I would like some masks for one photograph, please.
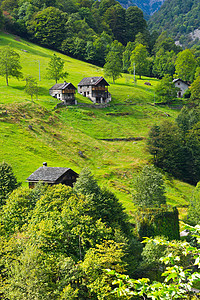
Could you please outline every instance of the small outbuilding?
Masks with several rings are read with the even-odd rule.
[[[75,98],[76,87],[71,83],[67,83],[65,80],[65,82],[60,84],[58,83],[57,83],[52,87],[49,90],[50,95],[55,98],[62,101],[64,105],[73,105],[77,104]]]
[[[40,182],[46,183],[50,185],[53,185],[61,183],[72,187],[78,177],[78,174],[71,169],[70,168],[56,167],[47,167],[47,163],[43,163],[43,166],[39,168],[28,177],[27,180],[29,184],[29,188],[34,188],[37,183]]]
[[[189,88],[189,84],[185,81],[181,80],[183,79],[177,78],[179,79],[174,79],[173,82],[175,86],[175,87],[179,88],[179,91],[177,93],[177,97],[179,98],[183,97],[183,95],[188,88]]]
[[[108,91],[108,87],[109,85],[107,81],[102,77],[86,77],[82,79],[78,85],[78,93],[79,93],[85,97],[89,98],[93,103],[99,103],[104,104],[109,102],[110,100],[111,102],[111,95]]]

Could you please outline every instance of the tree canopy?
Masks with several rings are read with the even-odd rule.
[[[136,48],[132,51],[131,58],[131,66],[129,69],[133,74],[133,68],[135,68],[135,73],[139,75],[140,79],[142,75],[148,75],[149,73],[149,69],[148,52],[145,45],[140,44],[135,47]]]
[[[122,58],[123,48],[122,44],[116,41],[115,41],[111,44],[111,48],[106,57],[106,63],[104,66],[104,70],[105,76],[111,77],[114,83],[117,78],[121,77],[122,67]]]
[[[21,184],[17,182],[17,179],[13,172],[12,166],[6,163],[7,162],[2,162],[0,165],[0,203],[1,205],[5,203],[5,199],[8,197],[9,193],[10,193],[20,185]]]
[[[164,103],[168,103],[168,104],[172,102],[177,96],[177,94],[178,88],[176,88],[172,80],[172,77],[168,75],[164,75],[164,76],[157,85],[155,89],[155,92],[158,97],[159,101]]]
[[[22,78],[22,74],[21,70],[22,68],[20,64],[20,55],[10,47],[6,47],[0,50],[0,76],[1,76],[5,77],[7,86],[8,86],[10,76],[11,77],[15,77],[18,79]]]
[[[58,80],[62,78],[66,78],[68,74],[65,70],[64,72],[64,63],[63,59],[62,59],[55,54],[54,54],[50,61],[48,66],[46,70],[47,72],[47,78],[49,79],[53,79],[57,83]]]
[[[146,165],[142,170],[138,176],[136,178],[134,182],[134,189],[135,191],[133,195],[133,199],[134,203],[138,206],[145,207],[158,207],[162,204],[166,204],[165,190],[164,183],[162,176],[153,166],[148,166]]]
[[[179,52],[177,58],[175,62],[175,71],[178,78],[180,78],[185,81],[191,81],[193,80],[196,66],[196,63],[195,58],[193,54],[190,49],[186,49],[181,52]]]

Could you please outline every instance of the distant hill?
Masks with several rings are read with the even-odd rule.
[[[161,6],[164,2],[166,0],[120,0],[119,2],[123,7],[128,8],[130,6],[135,5],[139,7],[144,13],[145,16],[150,16],[154,14],[155,12],[159,10]]]
[[[195,44],[200,44],[200,4],[199,0],[180,0],[176,1],[172,0],[166,0],[158,12],[153,15],[148,22],[149,28],[151,31],[156,30],[159,32],[166,31],[170,34],[169,35],[182,45],[186,47],[191,46]]]

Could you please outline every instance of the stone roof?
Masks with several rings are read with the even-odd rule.
[[[59,84],[61,83],[56,83],[52,88],[51,86],[50,90],[61,90],[72,87],[72,88],[76,89],[76,87],[71,83],[64,82],[64,83]]]
[[[34,182],[35,181],[42,181],[52,183],[56,182],[57,180],[67,172],[70,170],[74,173],[76,174],[74,171],[69,168],[55,167],[50,167],[44,166],[39,168],[28,177],[27,180],[28,181]]]
[[[175,83],[179,81],[183,82],[184,83],[189,86],[189,83],[179,78],[176,79],[175,80],[174,78],[173,83]]]
[[[81,86],[88,85],[96,85],[100,83],[102,81],[104,81],[104,84],[108,86],[109,86],[108,82],[101,76],[102,77],[86,77],[81,80],[78,85],[83,85]]]

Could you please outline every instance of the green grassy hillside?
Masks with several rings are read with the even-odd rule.
[[[113,190],[129,212],[134,211],[131,194],[133,177],[149,159],[149,155],[145,149],[145,138],[151,125],[159,122],[170,117],[171,119],[176,118],[178,111],[167,108],[155,107],[151,105],[154,101],[154,89],[158,80],[147,78],[137,79],[137,84],[133,84],[133,77],[125,74],[114,84],[110,83],[110,91],[113,99],[110,106],[104,109],[76,106],[70,106],[55,110],[54,108],[58,101],[49,95],[49,88],[54,85],[54,81],[46,80],[46,68],[54,52],[30,43],[18,37],[1,33],[0,38],[0,48],[8,44],[20,54],[23,74],[39,78],[39,63],[40,69],[41,81],[38,81],[39,89],[38,99],[31,100],[24,92],[25,82],[10,78],[8,88],[4,78],[0,76],[0,138],[1,144],[0,161],[4,160],[11,164],[18,179],[26,186],[25,179],[45,161],[51,166],[70,167],[78,172],[86,166],[90,168],[101,185]],[[65,60],[65,68],[69,75],[65,80],[77,85],[82,78],[88,76],[103,76],[103,69],[93,65],[59,54]],[[193,188],[189,185],[178,181],[166,179],[168,203],[179,206],[181,214],[184,215],[184,211]],[[143,137],[141,141],[104,141],[101,139],[112,138],[127,138],[130,137]],[[85,102],[90,103],[87,99],[77,94],[77,99],[79,103]],[[151,86],[144,85],[146,81],[150,82]],[[79,155],[79,151],[83,152],[83,157]]]

